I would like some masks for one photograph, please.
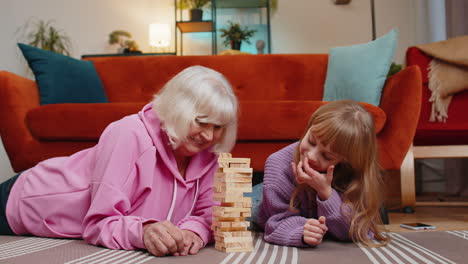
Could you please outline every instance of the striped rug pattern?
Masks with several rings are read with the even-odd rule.
[[[56,263],[79,264],[103,263],[134,264],[146,263],[150,264],[173,263],[207,264],[211,263],[228,264],[307,264],[314,262],[339,263],[400,263],[428,263],[439,264],[468,263],[468,231],[453,231],[439,232],[424,232],[394,233],[386,233],[391,239],[391,243],[385,247],[375,248],[366,248],[359,244],[327,241],[315,248],[299,248],[280,246],[267,243],[263,240],[261,232],[254,235],[254,248],[253,252],[233,253],[225,253],[215,250],[212,244],[196,255],[180,257],[155,257],[144,251],[136,251],[114,250],[88,245],[82,240],[60,239],[30,237],[0,236],[0,263],[13,263],[17,264],[28,263]]]

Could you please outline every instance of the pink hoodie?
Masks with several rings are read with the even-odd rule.
[[[49,159],[22,173],[12,188],[7,205],[6,214],[11,229],[18,235],[29,234],[45,237],[82,238],[91,244],[104,246],[108,248],[133,250],[144,247],[142,227],[144,223],[169,220],[180,228],[196,232],[207,243],[212,239],[211,224],[212,206],[217,204],[212,201],[213,176],[217,168],[217,156],[207,150],[193,156],[186,170],[186,180],[179,172],[166,134],[160,128],[160,122],[149,103],[137,114],[128,116],[109,125],[102,134],[97,145],[69,156]]]

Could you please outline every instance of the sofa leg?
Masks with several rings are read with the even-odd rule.
[[[414,208],[416,204],[415,189],[415,180],[414,161],[413,146],[411,145],[404,159],[400,169],[401,187],[401,204],[403,209],[405,213],[410,213],[414,212],[413,208]]]
[[[388,211],[386,207],[384,206],[383,205],[380,209],[380,214],[382,222],[384,225],[388,225],[389,224],[389,220]]]

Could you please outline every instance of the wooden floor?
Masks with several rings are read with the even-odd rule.
[[[424,232],[437,231],[460,230],[468,230],[468,207],[416,207],[414,213],[404,213],[399,210],[392,210],[389,213],[389,223],[391,224],[385,226],[387,231],[396,232]],[[437,228],[434,230],[430,230],[416,231],[400,227],[400,223],[410,223],[412,222],[419,222],[433,225]]]
[[[400,178],[399,171],[389,171],[386,176],[385,194],[385,205],[389,212],[389,223],[391,224],[385,226],[387,231],[396,232],[423,232],[438,231],[461,230],[468,230],[468,206],[460,207],[438,207],[434,206],[428,207],[416,207],[414,213],[407,214],[402,212],[401,207]],[[416,201],[468,201],[468,197],[449,197],[439,193],[417,193]],[[419,222],[436,226],[436,230],[430,230],[416,231],[400,227],[400,223],[410,223]]]

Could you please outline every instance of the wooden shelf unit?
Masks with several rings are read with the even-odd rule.
[[[180,22],[176,22],[177,28],[183,33],[206,32],[210,32],[213,31],[213,22],[211,21],[178,21]]]

